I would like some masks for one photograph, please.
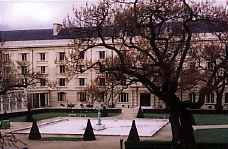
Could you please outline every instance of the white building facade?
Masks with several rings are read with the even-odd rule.
[[[54,107],[65,107],[72,105],[76,108],[88,105],[87,87],[96,79],[99,74],[93,69],[91,69],[83,73],[79,73],[69,76],[66,71],[66,58],[69,54],[72,48],[71,45],[72,39],[64,37],[57,37],[58,33],[54,30],[28,30],[22,31],[8,31],[0,32],[2,43],[1,48],[8,53],[10,58],[18,72],[18,76],[22,74],[26,71],[30,73],[37,73],[42,74],[43,79],[25,89],[18,91],[21,97],[17,98],[10,98],[10,93],[7,97],[7,103],[6,101],[6,97],[1,97],[0,111],[11,111],[25,109],[27,102],[25,96],[26,94],[31,101],[33,108]],[[143,106],[144,107],[155,109],[165,108],[164,104],[157,97],[150,93],[139,83],[134,85],[130,86],[118,95],[113,97],[112,101],[115,105],[115,107],[128,108]],[[94,62],[101,59],[101,60],[112,55],[112,52],[102,48],[94,48],[94,49],[84,52],[82,60]],[[183,99],[191,97],[192,100],[196,99],[197,95],[197,91],[195,92],[189,92],[181,93]],[[213,94],[210,101],[206,102],[203,108],[209,108],[214,109],[215,102],[215,98]],[[225,109],[228,108],[228,92],[225,91],[223,103]],[[105,96],[103,101],[105,105]]]

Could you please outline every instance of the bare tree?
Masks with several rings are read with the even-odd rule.
[[[203,43],[202,38],[197,38],[202,36],[197,30],[197,28],[202,29],[202,25],[217,25],[221,23],[220,18],[216,16],[213,9],[212,13],[207,9],[207,5],[189,4],[184,0],[152,0],[148,1],[136,0],[131,1],[123,0],[103,0],[98,5],[92,6],[88,6],[81,10],[75,10],[75,14],[74,18],[66,23],[67,28],[62,31],[80,33],[86,35],[74,40],[74,48],[71,53],[70,63],[75,72],[84,72],[91,68],[98,67],[102,73],[106,72],[117,75],[123,76],[133,82],[140,82],[152,93],[165,103],[170,112],[170,117],[169,119],[171,124],[174,143],[189,144],[195,144],[192,125],[192,116],[190,108],[199,108],[204,104],[205,96],[219,85],[215,80],[216,75],[223,64],[226,64],[226,61],[222,60],[210,74],[203,71],[199,71],[200,66],[190,69],[186,67],[191,63],[192,54],[195,48],[196,54],[202,47]],[[176,94],[180,85],[180,79],[184,78],[184,74],[188,74],[195,69],[194,73],[206,77],[206,81],[199,86],[199,98],[195,104],[190,101],[181,101],[177,94]],[[78,60],[79,55],[79,51],[93,50],[96,47],[103,47],[113,52],[116,60],[114,65],[108,65],[102,61],[97,61],[93,63],[89,63],[82,66]],[[199,83],[200,78],[194,76],[190,81],[189,85],[194,86]],[[194,45],[202,42],[202,44]]]

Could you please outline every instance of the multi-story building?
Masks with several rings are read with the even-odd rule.
[[[38,73],[44,77],[33,85],[29,86],[25,89],[19,90],[15,93],[13,90],[13,94],[19,94],[16,98],[10,95],[11,91],[7,97],[7,103],[5,97],[1,97],[0,109],[1,111],[12,110],[17,110],[25,108],[27,103],[26,99],[31,99],[32,106],[33,108],[48,107],[57,107],[71,105],[78,107],[82,106],[82,104],[86,105],[88,100],[87,91],[88,86],[99,76],[99,86],[105,86],[105,78],[94,69],[91,69],[83,73],[76,73],[73,75],[69,74],[66,69],[66,59],[72,48],[72,43],[74,38],[85,36],[79,30],[78,34],[74,31],[75,35],[69,34],[58,34],[61,29],[61,25],[55,23],[53,29],[27,30],[4,31],[0,31],[1,47],[4,51],[6,51],[18,72],[18,75],[22,75],[26,73]],[[164,104],[155,96],[151,94],[139,83],[137,83],[128,87],[112,99],[112,103],[114,103],[116,107],[136,107],[140,106],[151,108],[165,108]],[[88,62],[94,62],[98,60],[102,60],[112,55],[112,51],[102,48],[94,48],[94,49],[81,53],[81,59]],[[191,96],[193,101],[197,96],[195,92],[183,93],[183,96]],[[225,92],[223,103],[224,105],[228,104],[228,92]],[[212,106],[214,109],[215,101],[210,100],[204,107]],[[26,98],[25,95],[29,95]],[[104,101],[105,103],[105,96]]]
[[[68,35],[58,35],[59,25],[54,23],[54,29],[28,30],[6,31],[1,31],[2,49],[8,53],[10,58],[18,72],[18,75],[22,75],[26,73],[39,73],[45,79],[41,79],[33,85],[28,86],[26,89],[21,90],[22,98],[17,102],[24,105],[17,108],[26,108],[26,103],[24,93],[27,92],[28,96],[31,100],[33,108],[52,106],[57,107],[62,106],[66,106],[73,103],[76,107],[82,104],[86,105],[88,98],[86,89],[99,75],[99,86],[105,86],[105,77],[98,73],[93,69],[87,71],[83,73],[77,73],[73,75],[69,75],[65,67],[66,58],[72,48],[71,45],[73,37],[77,37],[84,36],[79,34],[74,36]],[[116,107],[136,107],[140,105],[156,108],[162,108],[163,104],[154,96],[149,93],[142,85],[138,84],[139,85],[130,86],[118,95],[113,97],[112,101]],[[103,48],[97,48],[81,54],[81,59],[92,62],[99,60],[103,60],[112,54],[111,52]],[[3,107],[4,103],[2,97],[1,105],[1,109],[5,109],[9,110],[13,107],[10,106],[10,101]],[[15,100],[10,98],[13,102],[17,103]],[[24,103],[22,104],[21,99]]]

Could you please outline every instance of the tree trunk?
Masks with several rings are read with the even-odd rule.
[[[194,122],[193,116],[191,111],[189,109],[185,108],[181,109],[180,117],[181,129],[182,144],[187,144],[187,145],[191,144],[195,144],[194,131],[192,126]]]
[[[215,108],[217,112],[222,112],[223,110],[222,100],[222,96],[221,96],[217,94],[216,103]]]
[[[181,104],[181,102],[176,102],[174,105],[173,102],[170,108],[170,115],[169,120],[171,124],[173,138],[172,139],[173,143],[176,144],[187,145],[191,145],[195,144],[195,140],[193,131],[193,127],[192,127],[194,120],[193,121],[193,116],[191,111]],[[176,99],[172,100],[173,101],[177,101],[179,100],[177,96]]]
[[[181,128],[179,120],[178,112],[174,111],[170,111],[170,114],[169,121],[171,125],[172,135],[172,142],[175,144],[180,144],[181,142],[180,143],[181,137]]]
[[[223,110],[222,100],[225,87],[225,83],[224,81],[222,85],[220,89],[219,87],[216,91],[216,95],[217,95],[215,108],[217,112],[222,112]]]

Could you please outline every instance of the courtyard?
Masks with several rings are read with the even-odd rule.
[[[17,121],[11,122],[11,126],[10,129],[2,129],[1,131],[3,135],[7,133],[11,132],[15,135],[18,140],[16,144],[19,148],[26,147],[30,149],[48,149],[50,148],[61,149],[67,146],[67,148],[71,149],[75,148],[86,149],[90,149],[99,148],[104,149],[108,148],[113,149],[120,149],[120,140],[127,140],[129,130],[119,130],[120,134],[116,133],[116,129],[114,129],[103,131],[94,131],[96,136],[96,141],[83,141],[82,139],[83,129],[80,129],[81,132],[77,133],[74,132],[77,126],[83,126],[88,118],[92,120],[92,125],[96,124],[97,120],[95,112],[93,117],[60,117],[56,116],[51,118],[46,118],[38,121],[38,125],[42,136],[41,140],[28,140],[28,134],[32,124],[31,122],[27,122]],[[136,119],[136,127],[138,123],[139,124],[137,128],[140,136],[140,140],[155,141],[166,141],[170,142],[172,138],[171,129],[171,125],[168,123],[166,114],[162,114],[156,113],[153,114],[149,113],[145,113],[146,118],[142,118],[146,123],[141,123],[136,117],[136,109],[131,110],[125,109],[121,114],[109,117],[102,117],[102,122],[108,126],[107,119],[111,123],[115,122],[113,121],[119,122],[115,124],[125,125],[128,123],[123,123],[128,121],[130,128],[130,122],[134,119]],[[197,124],[194,127],[195,136],[198,142],[203,142],[226,143],[227,135],[225,135],[228,131],[228,122],[226,118],[226,114],[195,114],[195,119]],[[143,133],[141,126],[147,124],[153,126],[152,120],[162,121],[164,122],[161,127],[157,128],[153,135],[147,135],[153,133],[146,128],[146,133]],[[210,117],[216,117],[220,120],[214,121]],[[65,129],[69,132],[60,132]],[[51,112],[50,115],[54,115]]]

